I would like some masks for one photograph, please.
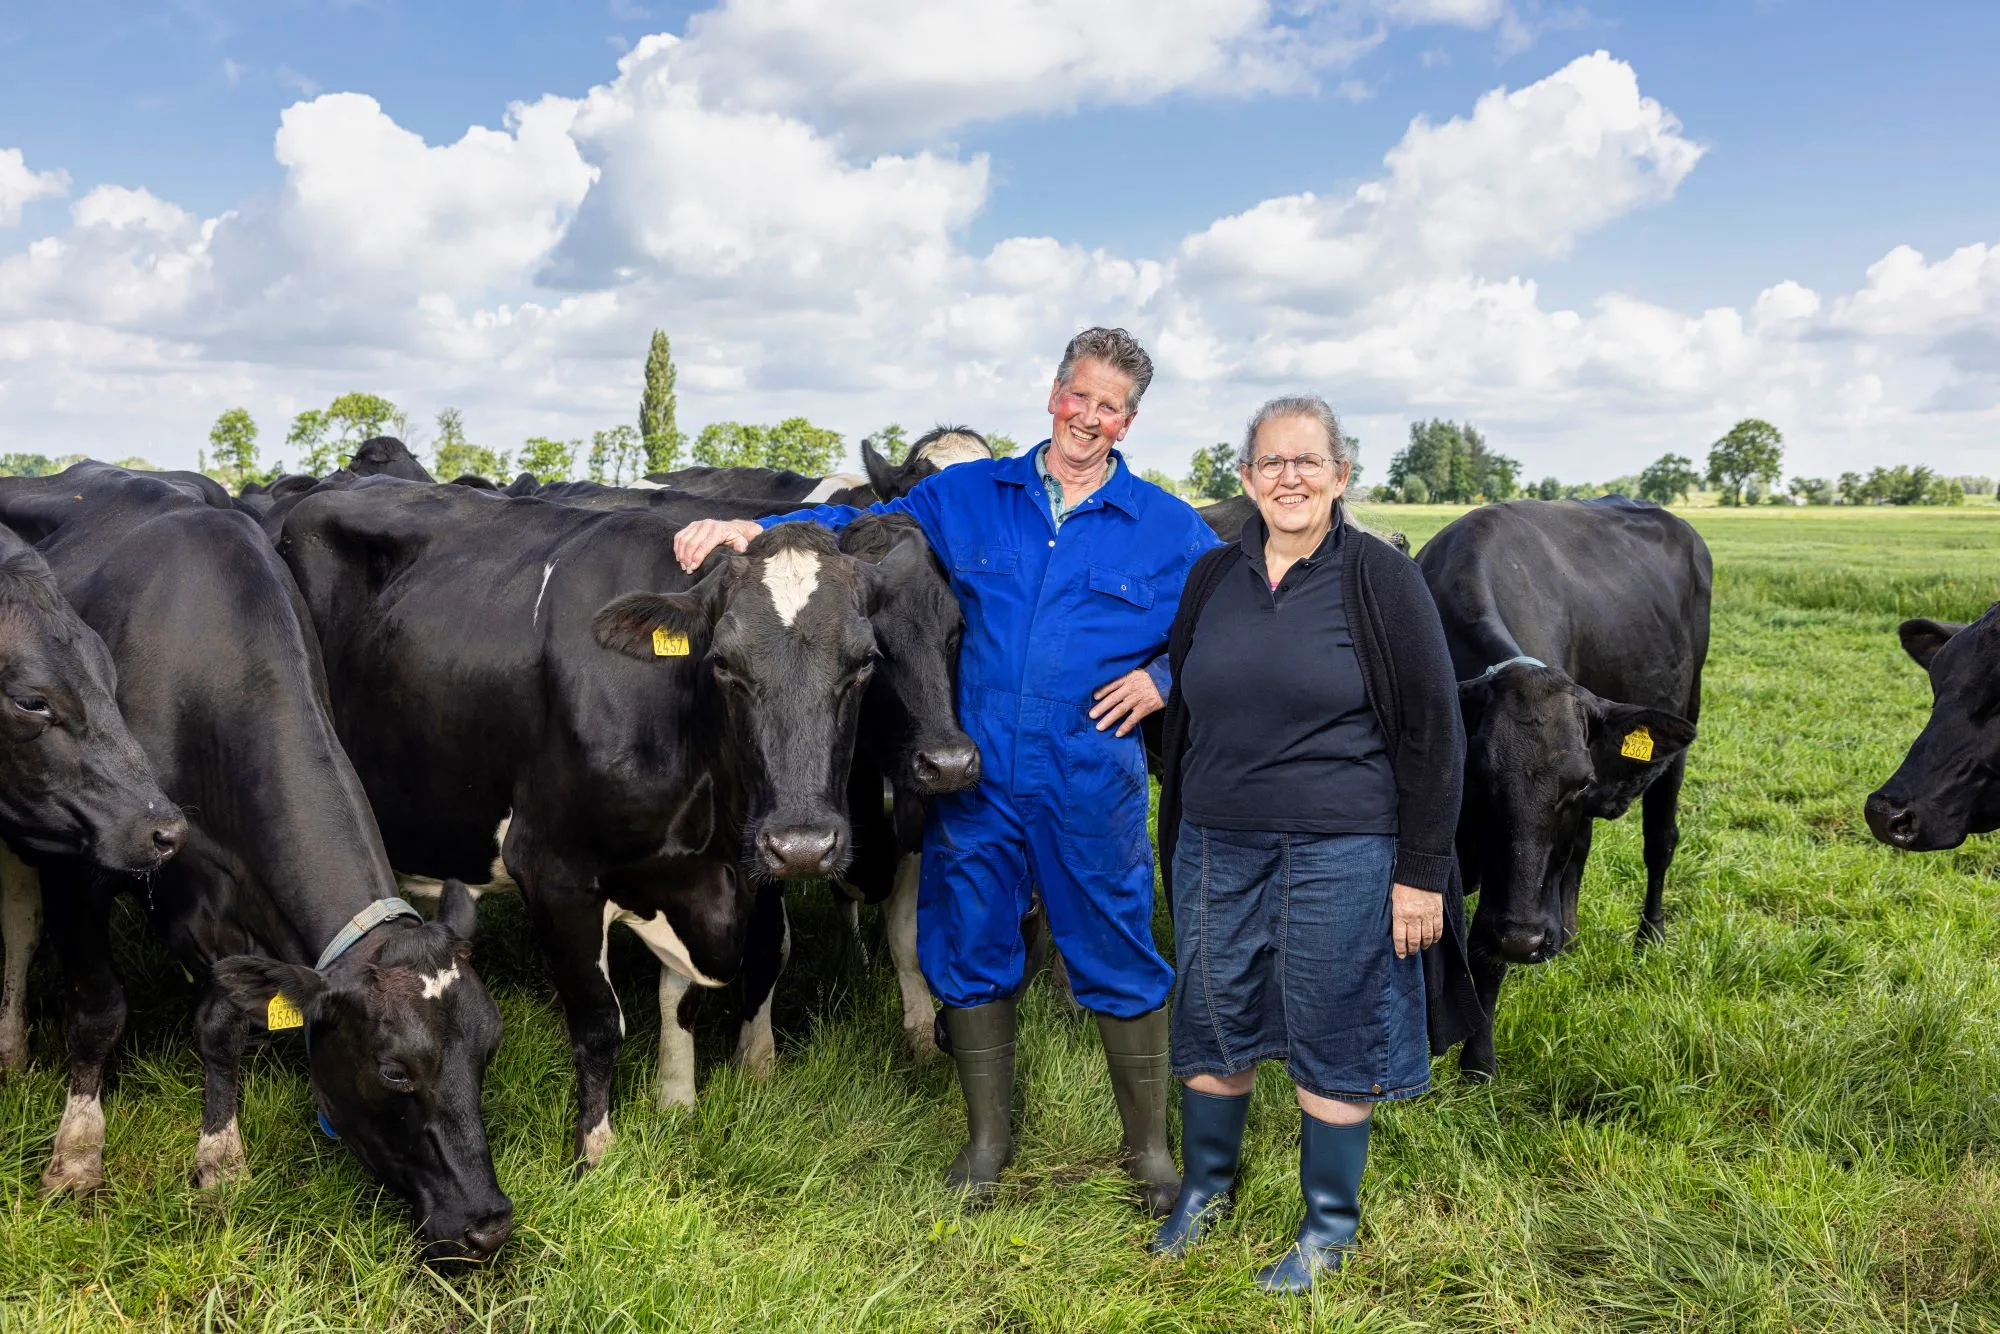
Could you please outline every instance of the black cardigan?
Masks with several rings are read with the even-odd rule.
[[[1454,845],[1462,788],[1465,743],[1456,682],[1436,606],[1416,564],[1383,541],[1350,526],[1350,538],[1341,549],[1344,598],[1349,626],[1367,697],[1380,726],[1397,779],[1399,832],[1394,877],[1397,882],[1445,895],[1446,933],[1423,957],[1433,1051],[1444,1051],[1484,1025],[1467,961],[1462,888]],[[1180,777],[1188,743],[1186,707],[1178,683],[1201,611],[1221,580],[1244,562],[1243,543],[1263,540],[1262,521],[1253,517],[1238,540],[1204,554],[1191,569],[1170,633],[1168,655],[1174,682],[1164,713],[1158,841],[1162,877],[1171,900],[1173,859],[1180,820]]]

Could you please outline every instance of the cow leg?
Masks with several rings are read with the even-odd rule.
[[[790,946],[789,926],[781,887],[772,883],[760,889],[749,926],[743,969],[742,1024],[734,1057],[736,1065],[758,1078],[768,1078],[776,1067],[775,1041],[771,1025],[771,1012],[776,983],[788,959]]]
[[[4,945],[4,983],[0,983],[0,1078],[25,1069],[29,1059],[26,1025],[26,990],[29,971],[41,931],[42,899],[39,875],[0,842],[0,945]]]
[[[655,1083],[656,1100],[662,1110],[678,1107],[692,1108],[697,1104],[692,1007],[686,1002],[695,983],[678,970],[661,963],[658,992],[660,1019],[660,1031]]]
[[[241,1059],[248,1040],[247,1026],[239,1008],[212,984],[198,1001],[195,1019],[197,1040],[204,1067],[204,1109],[192,1176],[195,1186],[206,1190],[249,1175],[247,1156],[238,1123]]]
[[[901,995],[903,1039],[912,1055],[920,1060],[936,1054],[934,1000],[921,971],[917,955],[917,904],[922,856],[910,852],[899,859],[890,896],[885,905],[888,946],[894,965]]]
[[[96,891],[89,872],[46,878],[77,882],[52,885],[45,904],[50,933],[66,978],[70,1056],[68,1098],[55,1138],[51,1160],[40,1181],[44,1193],[93,1190],[102,1185],[105,1124],[101,1101],[104,1073],[127,1018],[127,1000],[112,964],[108,924],[108,900]]]
[[[608,972],[608,934],[612,918],[603,899],[593,895],[533,890],[525,894],[531,923],[554,982],[570,1034],[577,1081],[578,1115],[575,1132],[575,1151],[579,1173],[597,1165],[615,1140],[609,1120],[609,1090],[624,1031],[623,1017]]]
[[[1648,787],[1642,797],[1643,852],[1647,873],[1647,893],[1635,942],[1635,952],[1642,952],[1648,944],[1663,940],[1663,892],[1669,869],[1679,843],[1678,800],[1685,774],[1686,754],[1685,750]]]
[[[1475,944],[1471,949],[1469,963],[1484,1018],[1477,1032],[1467,1038],[1461,1047],[1460,1066],[1462,1076],[1470,1081],[1483,1082],[1494,1078],[1497,1067],[1494,1039],[1494,1027],[1497,1017],[1497,1004],[1508,967],[1506,962],[1481,950]]]

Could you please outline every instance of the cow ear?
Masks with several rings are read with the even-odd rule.
[[[920,535],[913,534],[897,542],[884,557],[874,562],[862,561],[861,568],[867,590],[867,614],[873,616],[888,599],[897,585],[922,576],[924,564],[929,560],[927,548]]]
[[[211,969],[212,982],[252,1024],[274,1031],[301,1026],[304,1018],[311,1015],[326,989],[325,979],[313,969],[260,956],[242,955],[221,958]]]
[[[1616,819],[1659,771],[1682,755],[1696,737],[1696,725],[1669,711],[1608,701],[1580,687],[1573,688],[1584,704],[1588,730],[1588,745],[1596,779],[1598,813]]]
[[[1905,651],[1918,666],[1928,671],[1935,655],[1951,638],[1967,627],[1964,623],[1944,623],[1924,618],[1914,618],[1903,622],[1898,629],[1899,638]]]
[[[1470,736],[1477,728],[1491,700],[1492,684],[1492,675],[1482,675],[1471,679],[1458,682],[1458,691],[1466,734]]]
[[[443,925],[458,941],[471,942],[476,932],[477,916],[476,903],[465,883],[455,878],[443,881],[438,902],[436,921]]]
[[[714,603],[706,590],[717,581],[713,576],[688,593],[667,594],[636,592],[622,595],[603,606],[593,620],[593,630],[601,646],[641,660],[699,658],[705,654],[707,639],[712,628]]]
[[[893,465],[876,450],[872,438],[863,440],[860,450],[865,472],[871,487],[882,501],[895,498],[898,493],[895,489],[896,473]]]

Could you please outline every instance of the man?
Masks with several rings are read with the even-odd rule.
[[[957,686],[960,722],[981,748],[984,779],[975,789],[934,799],[925,835],[918,903],[919,964],[938,999],[967,1106],[969,1136],[947,1175],[955,1188],[987,1189],[1010,1160],[1016,1006],[1026,961],[1020,924],[1038,885],[1077,1000],[1096,1013],[1123,1128],[1123,1161],[1156,1217],[1170,1208],[1179,1184],[1164,1127],[1170,1075],[1165,1002],[1173,975],[1152,940],[1153,870],[1147,827],[1147,780],[1138,722],[1163,706],[1165,640],[1190,566],[1218,540],[1190,507],[1136,476],[1115,448],[1129,431],[1153,370],[1145,350],[1123,329],[1092,328],[1070,340],[1050,391],[1051,437],[1024,457],[961,463],[925,480],[907,496],[871,509],[914,517],[947,571],[967,621]],[[690,571],[721,543],[741,550],[763,524],[702,520],[678,534],[675,553]],[[823,505],[762,523],[807,519],[838,530],[862,511]]]

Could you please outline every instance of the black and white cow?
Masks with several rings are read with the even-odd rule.
[[[500,1015],[470,964],[473,908],[461,885],[445,894],[438,923],[384,911],[395,881],[361,787],[334,734],[315,637],[292,579],[252,520],[158,476],[83,463],[54,478],[0,480],[0,520],[36,541],[68,600],[102,638],[118,667],[117,699],[167,792],[183,803],[190,819],[184,848],[145,884],[149,920],[200,985],[195,1024],[205,1072],[204,1111],[193,1176],[204,1187],[245,1173],[248,1162],[236,1118],[241,1054],[255,1035],[302,1027],[317,1111],[373,1175],[412,1204],[428,1258],[485,1258],[510,1234],[512,1207],[496,1181],[479,1106],[483,1074],[500,1036]],[[69,982],[70,1094],[43,1186],[48,1190],[91,1189],[103,1180],[101,1078],[127,1014],[107,939],[110,900],[134,882],[95,874],[78,859],[43,860],[48,925]],[[370,927],[334,955],[350,924]]]
[[[719,986],[743,975],[746,994],[768,996],[786,951],[782,880],[840,875],[852,854],[844,795],[861,702],[881,656],[869,616],[901,572],[925,558],[903,546],[872,566],[840,554],[830,533],[792,524],[758,537],[746,554],[717,556],[696,579],[672,559],[673,526],[644,510],[591,510],[373,478],[306,496],[287,516],[278,546],[310,604],[322,642],[339,730],[379,816],[392,863],[413,875],[488,881],[496,850],[521,890],[569,1022],[579,1088],[575,1146],[580,1165],[595,1165],[612,1142],[608,1091],[624,1022],[605,964],[608,932],[619,921],[636,931],[661,962],[662,1057],[656,1081],[664,1103],[693,1101],[693,1054],[682,1005],[690,985]],[[747,1014],[738,1055],[753,1067],[770,1059],[769,1006]]]
[[[1591,847],[1593,820],[1619,818],[1642,793],[1647,895],[1638,944],[1660,937],[1663,888],[1678,839],[1678,797],[1700,707],[1700,680],[1708,646],[1712,567],[1706,546],[1690,526],[1661,507],[1609,497],[1590,502],[1524,500],[1476,508],[1432,537],[1417,559],[1438,605],[1460,686],[1468,749],[1458,848],[1467,892],[1480,898],[1468,941],[1488,1027],[1465,1043],[1461,1066],[1474,1076],[1494,1073],[1492,1018],[1508,966],[1543,962],[1565,947],[1576,931],[1578,888]]]
[[[818,478],[770,468],[698,466],[650,475],[640,485],[668,486],[686,494],[766,502],[771,508],[763,512],[822,504],[862,507],[907,495],[921,480],[957,463],[993,457],[985,437],[965,426],[938,426],[915,441],[901,466],[888,462],[867,439],[860,445],[865,474],[840,473]]]
[[[1864,814],[1872,834],[1882,842],[1912,852],[1955,848],[1969,836],[2000,830],[2000,603],[1969,625],[1918,618],[1903,622],[1898,633],[1905,651],[1929,676],[1933,691],[1933,712],[1895,773],[1867,799]]]

